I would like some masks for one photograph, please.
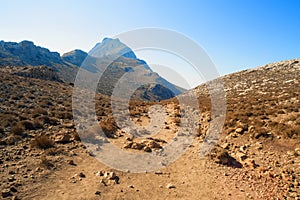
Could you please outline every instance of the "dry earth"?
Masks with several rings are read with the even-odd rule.
[[[71,100],[72,86],[62,83],[26,77],[20,77],[10,68],[1,68],[0,99],[0,134],[0,156],[1,198],[6,199],[300,199],[300,102],[299,95],[300,59],[270,64],[256,69],[243,71],[223,77],[227,101],[227,109],[224,127],[218,143],[208,156],[200,158],[199,153],[211,119],[209,94],[204,84],[194,90],[197,94],[200,106],[199,121],[199,129],[187,151],[177,160],[164,168],[152,172],[134,173],[119,171],[104,165],[83,145],[80,139],[88,139],[95,143],[98,134],[94,127],[79,137],[73,121]],[[159,102],[167,111],[166,120],[160,132],[145,138],[137,138],[118,128],[112,116],[109,98],[102,95],[96,95],[96,110],[99,123],[112,143],[126,151],[138,153],[149,153],[158,152],[171,141],[179,128],[181,116],[184,112],[175,99]],[[149,107],[154,104],[133,101],[130,107],[130,113],[134,123],[145,126],[149,123]]]

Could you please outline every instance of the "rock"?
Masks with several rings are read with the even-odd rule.
[[[162,148],[160,144],[154,141],[148,141],[150,142],[146,145],[150,148],[153,148],[158,149]]]
[[[255,144],[255,149],[259,150],[263,149],[263,146],[261,142],[259,142]]]
[[[132,148],[133,142],[129,142],[125,144],[124,144],[123,148]]]
[[[161,171],[155,171],[157,172],[153,172],[158,175],[160,175],[164,173]]]
[[[146,146],[142,149],[146,152],[150,152],[148,153],[152,152],[151,148],[147,146]]]
[[[101,183],[105,186],[107,186],[107,184],[104,178],[103,177],[100,181],[100,183]]]
[[[73,160],[69,160],[66,162],[70,165],[74,165],[75,166],[76,165]]]
[[[82,172],[81,172],[77,175],[81,178],[86,178],[86,175]]]
[[[98,171],[94,174],[97,176],[104,176],[104,175],[103,171]]]
[[[16,180],[14,176],[12,174],[8,179],[9,182],[14,182]]]
[[[247,155],[245,153],[241,152],[237,152],[236,154],[237,158],[238,158],[242,161],[244,161],[247,157]]]
[[[2,197],[5,198],[11,196],[12,196],[12,195],[9,189],[6,189],[2,190]]]
[[[10,191],[14,193],[18,191],[17,190],[13,185],[11,188],[10,186]]]
[[[292,156],[296,155],[295,154],[295,152],[293,151],[287,151],[287,155]]]
[[[74,124],[72,123],[66,123],[62,125],[66,128],[70,128],[68,129],[73,128],[74,128]]]
[[[237,132],[235,133],[242,134],[244,130],[242,129],[244,128],[238,128],[234,131]]]
[[[111,179],[109,180],[114,180],[116,176],[117,175],[113,172],[105,172],[104,174],[104,178]]]
[[[242,152],[246,151],[247,147],[248,146],[244,145],[240,147],[240,151]]]
[[[230,144],[229,143],[225,143],[220,145],[223,149],[229,149]]]
[[[136,149],[140,150],[144,148],[145,146],[145,144],[139,143],[134,142],[131,147],[132,149]]]
[[[100,191],[96,191],[95,194],[96,195],[101,195],[101,192]]]
[[[238,136],[238,134],[234,132],[232,133],[231,134],[230,132],[229,137],[233,138],[237,138]]]
[[[174,185],[170,183],[166,186],[168,189],[176,188],[175,185]]]
[[[55,138],[55,142],[58,143],[67,143],[71,142],[71,136],[68,134],[62,134],[64,135],[59,135]]]

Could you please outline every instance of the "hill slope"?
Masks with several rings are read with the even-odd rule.
[[[204,84],[196,88],[200,106],[199,121],[200,126],[193,143],[179,159],[170,165],[155,172],[136,173],[122,172],[111,168],[98,161],[82,144],[72,120],[71,96],[72,86],[54,81],[36,79],[28,77],[19,77],[7,68],[0,69],[1,80],[0,89],[1,103],[0,112],[1,126],[0,130],[1,134],[0,144],[1,152],[0,160],[1,194],[4,199],[9,199],[13,196],[23,199],[295,199],[300,198],[300,167],[300,130],[300,102],[299,95],[300,59],[270,64],[256,69],[247,70],[222,77],[225,87],[227,99],[227,111],[224,129],[216,146],[207,157],[199,158],[199,152],[211,119],[209,95]],[[158,103],[167,110],[166,122],[158,134],[145,138],[137,138],[118,128],[111,117],[110,98],[99,94],[95,97],[97,117],[101,126],[112,143],[126,151],[137,153],[159,152],[160,148],[170,142],[178,129],[182,112],[176,99],[171,99]],[[136,124],[147,125],[150,115],[147,110],[154,104],[132,101],[130,105],[131,118]],[[81,139],[88,138],[97,151],[97,143],[99,136],[95,128],[91,127]],[[154,113],[161,111],[157,107]]]

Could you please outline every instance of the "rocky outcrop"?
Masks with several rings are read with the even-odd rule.
[[[48,49],[37,46],[35,46],[33,42],[29,41],[23,41],[19,43],[12,42],[8,42],[0,41],[0,60],[1,58],[0,66],[39,66],[41,65],[50,66],[54,68],[56,64],[62,64],[63,62],[58,52],[50,52]]]
[[[62,59],[67,62],[71,63],[77,66],[81,66],[82,63],[88,55],[87,53],[81,50],[76,50],[63,54]]]

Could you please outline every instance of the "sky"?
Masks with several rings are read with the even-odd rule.
[[[214,63],[218,71],[222,75],[267,64],[267,63],[296,58],[300,58],[300,1],[296,0],[188,0],[106,0],[87,0],[83,1],[65,0],[38,1],[34,0],[0,0],[1,9],[0,16],[0,40],[17,42],[28,39],[38,45],[63,54],[74,49],[81,49],[88,52],[94,45],[105,37],[112,37],[120,33],[140,28],[153,27],[172,30],[185,35],[197,43],[203,48]],[[155,57],[147,58],[146,54],[137,54],[150,63],[155,62]],[[187,77],[194,75],[192,71],[186,70],[183,63],[180,68],[187,73]],[[198,82],[194,76],[191,86],[195,86]]]

